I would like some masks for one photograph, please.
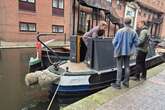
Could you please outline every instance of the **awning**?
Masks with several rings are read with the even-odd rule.
[[[114,8],[110,7],[112,8],[109,10],[112,10],[106,13],[112,23],[115,24],[121,25],[121,21],[122,19],[117,13]]]
[[[78,0],[78,1],[81,5],[93,8],[97,8],[103,10],[110,10],[111,5],[110,2],[109,2],[106,0]]]
[[[146,21],[148,21],[148,23],[153,24],[159,24],[163,23],[163,17],[159,17],[161,18],[154,18]]]
[[[163,13],[163,12],[151,6],[139,1],[136,1],[136,2],[139,6],[152,11],[156,13],[164,14]]]
[[[160,24],[163,22],[163,18],[154,18],[152,21],[153,23]]]
[[[78,1],[81,5],[93,8],[98,8],[96,9],[104,10],[112,23],[115,24],[120,24],[121,19],[115,10],[115,9],[112,8],[111,3],[106,0],[78,0]]]

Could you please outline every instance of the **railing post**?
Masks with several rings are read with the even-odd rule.
[[[66,33],[64,33],[64,44],[66,44],[66,39],[67,41],[66,34]]]
[[[0,37],[0,48],[1,46],[1,41],[2,41]]]

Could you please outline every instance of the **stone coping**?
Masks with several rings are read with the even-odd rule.
[[[0,48],[3,49],[18,48],[34,48],[35,46],[35,42],[10,42],[0,41]],[[69,46],[69,42],[64,43],[64,41],[55,41],[50,43],[49,42],[48,46],[53,47],[62,47],[67,46],[65,47]]]

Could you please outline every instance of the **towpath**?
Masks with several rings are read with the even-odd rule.
[[[147,81],[140,85],[134,88],[120,96],[106,103],[102,106],[97,109],[98,110],[165,110],[165,69],[164,71],[160,73],[156,76],[147,80]]]
[[[79,101],[64,108],[61,109],[64,110],[165,110],[165,63],[164,63],[160,65],[149,70],[148,71],[147,81],[142,81],[138,82],[134,81],[130,81],[130,88],[123,88],[120,90],[113,89],[112,87],[107,88],[99,92],[85,98]]]

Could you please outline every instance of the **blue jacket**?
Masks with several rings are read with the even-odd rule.
[[[126,56],[130,56],[134,54],[136,52],[136,48],[138,44],[138,36],[136,32],[132,29],[129,27],[125,27],[119,30],[118,31],[116,34],[114,40],[113,38],[114,53],[114,57]]]

